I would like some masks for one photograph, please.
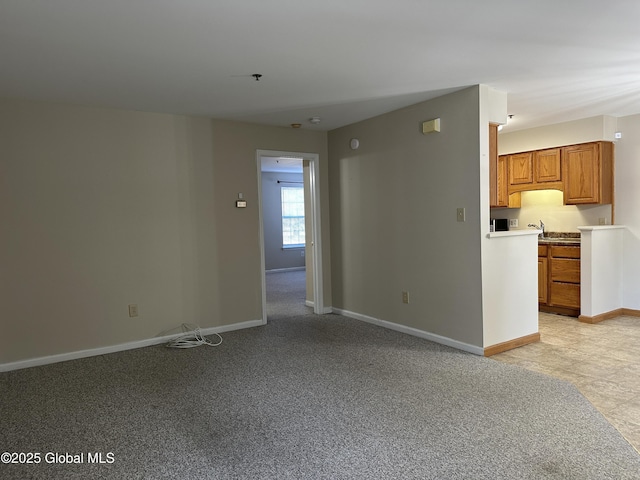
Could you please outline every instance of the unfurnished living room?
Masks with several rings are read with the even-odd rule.
[[[0,0],[0,479],[128,478],[249,479],[639,479],[640,473],[640,63],[638,57],[640,5],[634,2],[379,1],[161,1]]]

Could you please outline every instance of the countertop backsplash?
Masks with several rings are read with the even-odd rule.
[[[563,192],[556,190],[542,190],[540,191],[522,192],[521,208],[513,208],[491,209],[491,218],[518,219],[518,227],[510,227],[510,229],[527,229],[529,224],[540,225],[541,220],[545,226],[545,233],[550,232],[573,233],[580,235],[577,227],[588,225],[612,225],[612,210],[611,205],[563,205]]]

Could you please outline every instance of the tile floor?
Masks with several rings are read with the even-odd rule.
[[[539,313],[539,329],[542,341],[492,356],[496,360],[517,365],[566,380],[574,384],[583,394],[621,433],[636,449],[640,452],[640,318],[623,316],[592,325],[579,322],[576,317]]]

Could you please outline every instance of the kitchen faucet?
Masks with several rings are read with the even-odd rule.
[[[539,235],[540,238],[544,238],[545,226],[541,219],[540,222],[540,226],[539,226],[535,224],[528,224],[528,227],[533,227],[533,228],[541,230],[541,232]]]

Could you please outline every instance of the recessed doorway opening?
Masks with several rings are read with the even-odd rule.
[[[303,304],[290,306],[297,312],[301,306],[304,312],[308,312],[310,307],[318,314],[324,313],[321,241],[318,154],[310,153],[264,150],[257,150],[257,159],[259,202],[260,242],[262,272],[262,289],[263,323],[267,323],[268,318],[267,295],[268,284],[286,294],[280,297],[285,301]],[[300,293],[286,292],[282,289],[300,289],[300,281],[306,285],[304,298],[300,298]]]

